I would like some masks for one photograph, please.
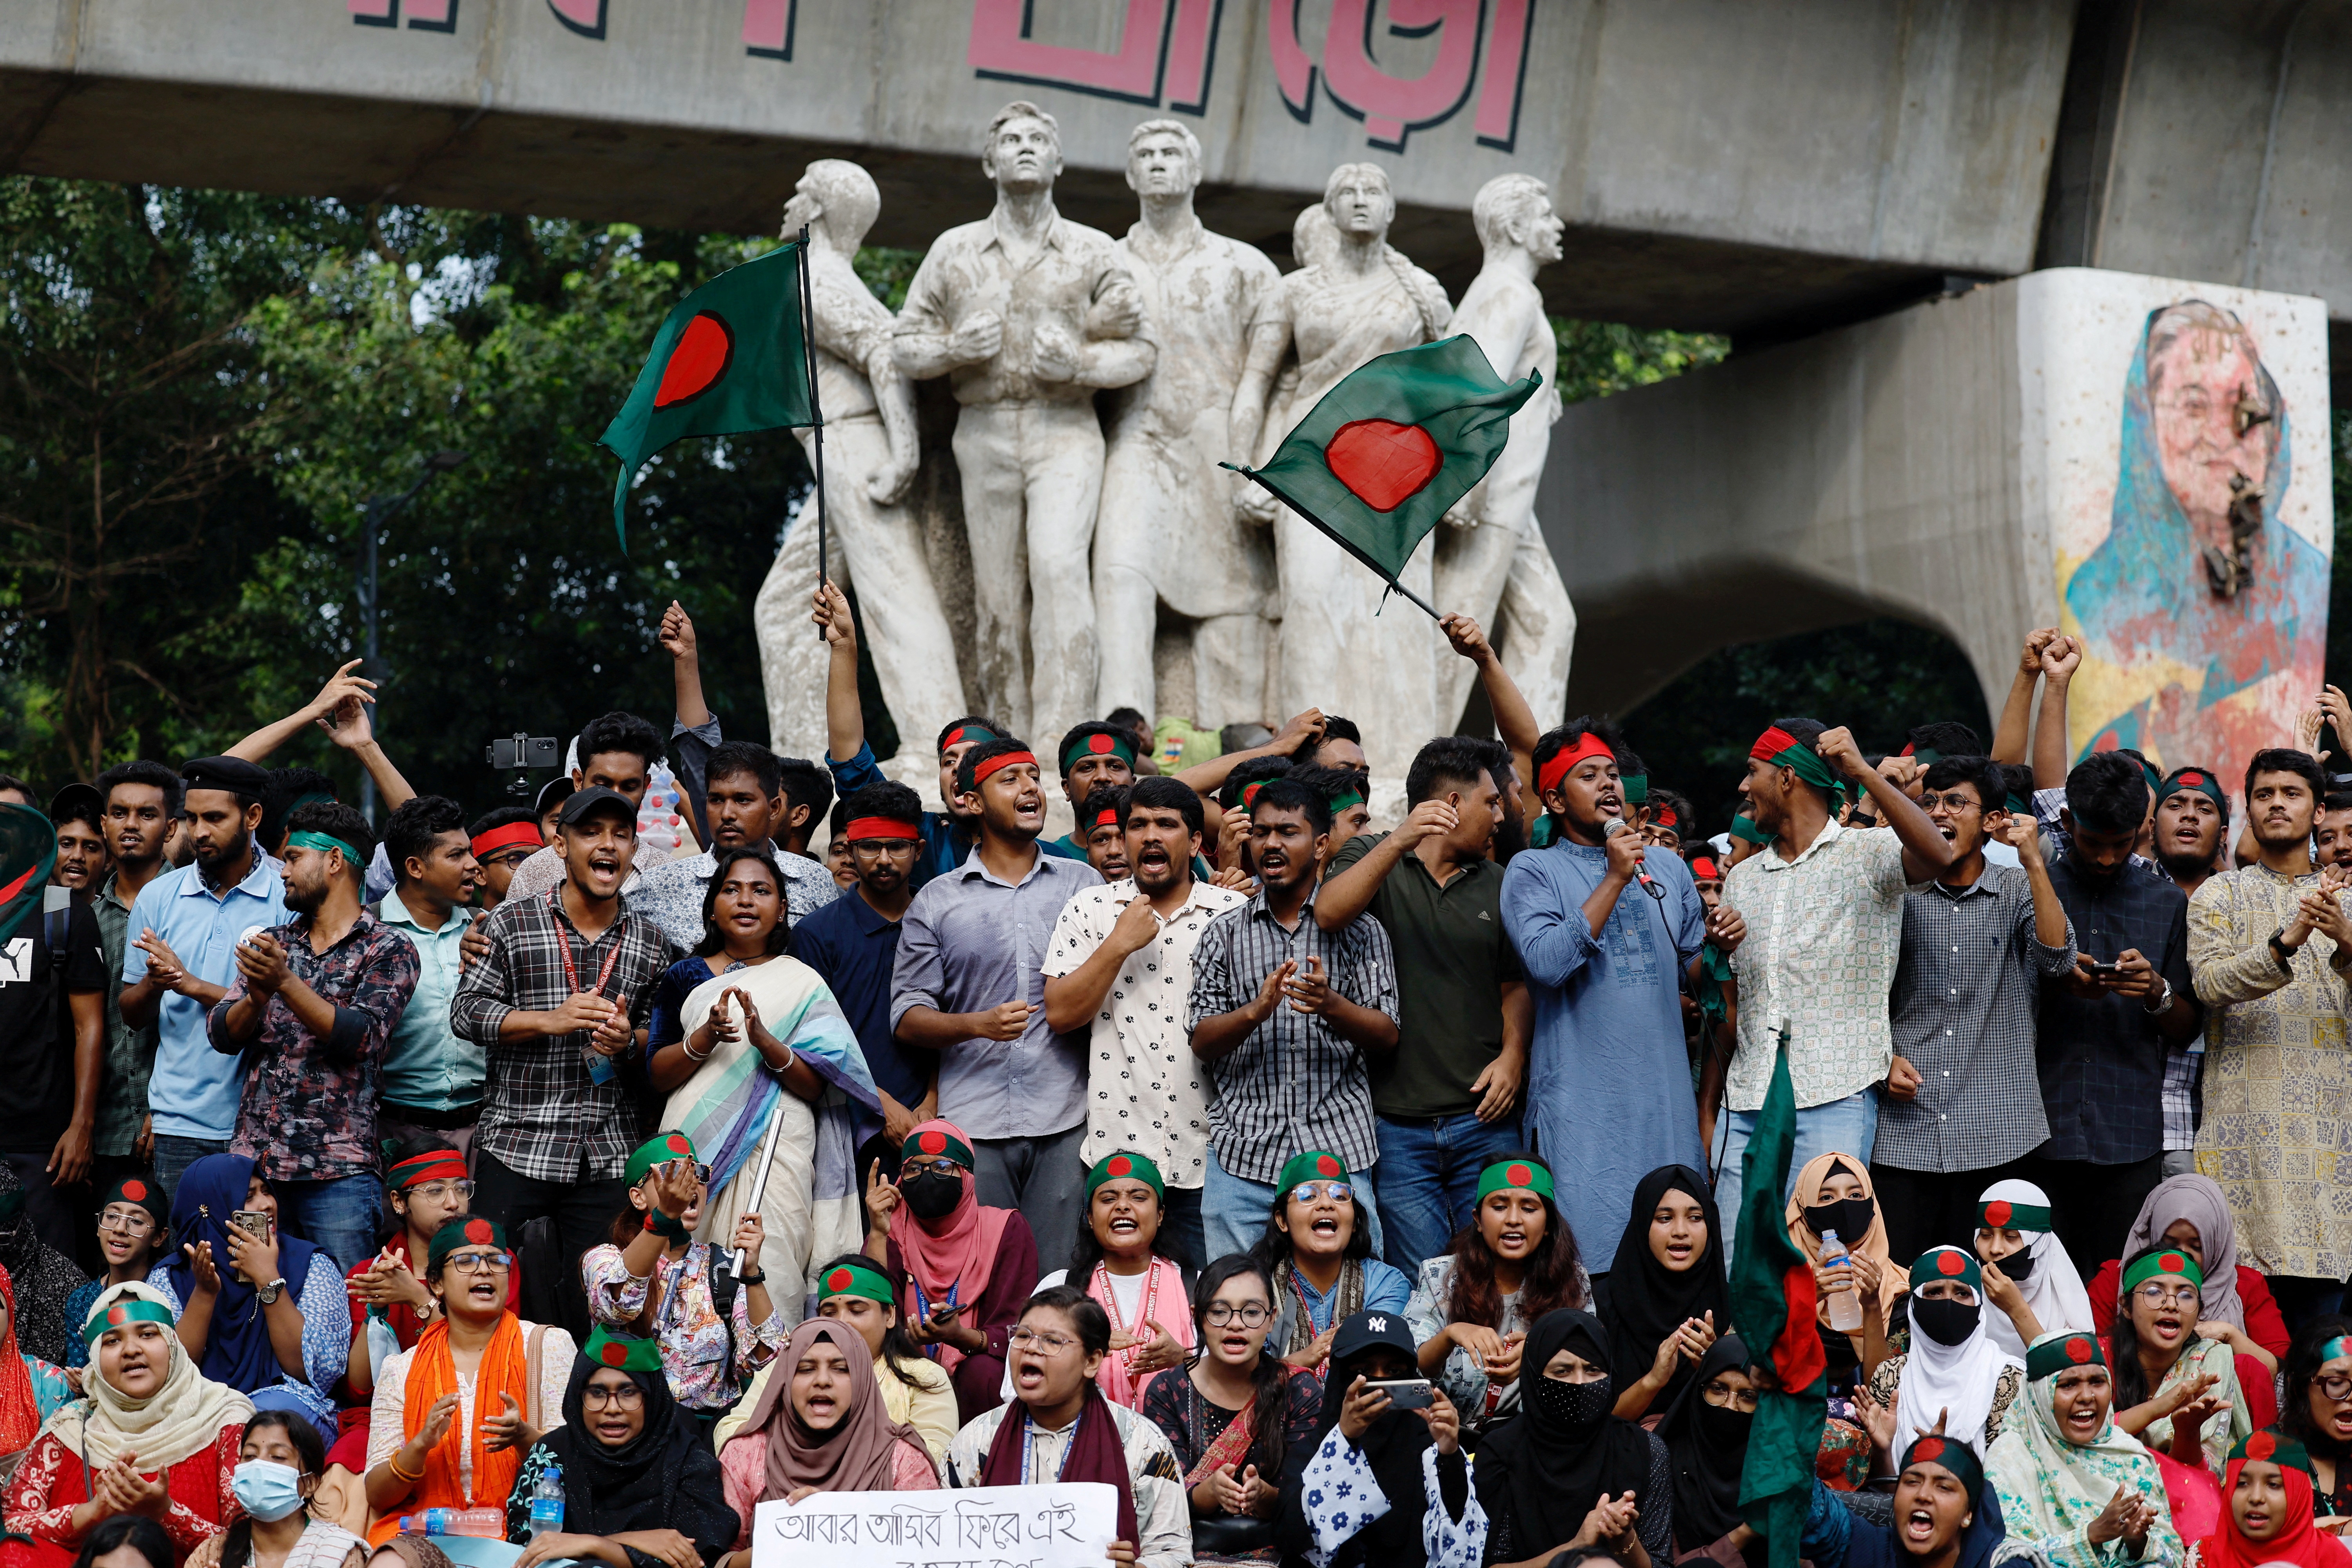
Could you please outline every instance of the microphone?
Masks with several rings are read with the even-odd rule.
[[[1647,872],[1643,861],[1637,858],[1634,868],[1635,878],[1645,892],[1654,900],[1663,902],[1664,894]],[[1622,816],[1612,816],[1604,821],[1601,829],[1604,840],[1619,833],[1629,830],[1629,826]]]

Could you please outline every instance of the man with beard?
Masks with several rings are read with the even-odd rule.
[[[2352,1084],[2343,1048],[2345,1016],[2352,999],[2352,922],[2342,907],[2343,870],[2314,867],[2309,848],[2313,824],[2325,779],[2309,752],[2270,748],[2253,755],[2245,780],[2250,826],[2260,858],[2252,864],[2210,877],[2189,903],[2187,945],[2197,996],[2213,1012],[2204,1086],[2206,1116],[2196,1143],[2198,1169],[2220,1182],[2236,1223],[2240,1257],[2268,1277],[2291,1322],[2336,1308],[2330,1300],[2352,1268],[2352,1213],[2346,1213],[2336,1172],[2336,1129],[2325,1108],[2344,1104]]]
[[[1891,1008],[1895,1057],[1886,1077],[1870,1173],[1892,1258],[1914,1258],[1938,1243],[1969,1247],[1977,1227],[1979,1197],[1991,1183],[2023,1173],[2014,1167],[2047,1139],[2035,1057],[2035,1017],[2041,984],[2074,969],[2073,936],[2039,850],[2033,822],[2005,812],[2005,784],[1997,764],[1979,755],[1939,755],[1923,772],[1919,803],[1958,857],[1937,879],[1907,894]],[[1983,850],[1992,834],[2019,849],[2020,867],[1989,867]]]
[[[1154,1161],[1165,1181],[1162,1231],[1166,1251],[1197,1273],[1207,1262],[1202,1208],[1209,1122],[1207,1070],[1186,1045],[1183,1005],[1192,989],[1195,953],[1209,921],[1248,900],[1243,893],[1196,879],[1193,866],[1205,824],[1197,793],[1173,778],[1145,777],[1126,791],[1096,791],[1087,802],[1118,810],[1123,857],[1133,875],[1074,895],[1061,910],[1044,967],[1048,1026],[1070,1035],[1090,1028],[1087,1130],[1080,1158],[1088,1167],[1115,1152],[1138,1152]]]
[[[1533,1132],[1554,1167],[1558,1200],[1592,1273],[1607,1270],[1640,1178],[1663,1165],[1698,1165],[1704,1154],[1692,1100],[1684,1094],[1659,1094],[1657,1085],[1687,1075],[1678,973],[1712,937],[1727,954],[1738,947],[1746,931],[1736,912],[1706,910],[1686,866],[1671,851],[1650,846],[1628,825],[1619,771],[1620,740],[1612,729],[1581,716],[1543,736],[1533,752],[1539,794],[1553,829],[1549,847],[1517,856],[1500,880],[1500,918],[1525,975],[1533,1010],[1527,1097]]]
[[[673,946],[688,952],[704,940],[706,893],[720,851],[737,847],[762,848],[776,861],[791,924],[794,925],[840,897],[840,889],[822,862],[783,847],[794,820],[806,820],[807,807],[793,807],[786,792],[782,761],[763,745],[738,741],[722,742],[709,751],[705,769],[704,805],[709,847],[693,855],[681,855],[643,870],[625,897],[626,907],[652,921]]]
[[[1314,918],[1318,870],[1328,853],[1332,815],[1327,797],[1297,778],[1282,777],[1258,784],[1248,802],[1251,858],[1261,884],[1255,895],[1209,921],[1197,950],[1184,1020],[1194,1056],[1206,1063],[1214,1092],[1202,1202],[1206,1252],[1213,1258],[1246,1250],[1265,1234],[1283,1167],[1300,1150],[1328,1151],[1359,1174],[1375,1166],[1380,1153],[1366,1058],[1397,1046],[1399,1009],[1391,945],[1377,921],[1360,917],[1329,932]],[[1380,1220],[1370,1183],[1353,1188],[1366,1209],[1374,1249],[1380,1246]]]
[[[1108,722],[1088,721],[1075,727],[1061,739],[1059,756],[1063,791],[1075,814],[1082,816],[1097,790],[1123,787],[1134,782],[1137,752],[1131,735]],[[1061,843],[1081,858],[1091,859],[1083,826],[1076,826]]]
[[[188,1164],[207,1154],[226,1152],[236,1127],[243,1078],[242,1059],[212,1049],[205,1019],[237,973],[235,948],[243,932],[283,924],[288,917],[280,865],[257,845],[266,771],[241,758],[198,758],[181,769],[183,825],[193,863],[157,878],[138,893],[126,928],[138,933],[125,953],[120,1013],[130,1028],[159,1027],[159,1039],[149,1087],[156,1178],[168,1201]]]
[[[2352,866],[2352,792],[2337,791],[2323,796],[2317,826],[2314,837],[2315,858],[2320,866]]]
[[[168,766],[150,761],[135,761],[108,770],[95,782],[104,802],[103,825],[113,866],[91,901],[100,927],[108,972],[105,1003],[108,1045],[97,1125],[94,1181],[103,1189],[122,1177],[147,1172],[152,1160],[152,1134],[147,1089],[159,1039],[153,1023],[134,1029],[120,1011],[122,973],[132,931],[131,910],[140,893],[167,871],[164,845],[179,813],[180,779]]]
[[[455,1031],[485,1048],[487,1072],[473,1150],[477,1211],[515,1234],[530,1218],[552,1217],[563,1258],[575,1258],[606,1237],[613,1215],[625,1202],[625,1167],[642,1139],[629,1088],[642,1074],[641,1046],[655,985],[666,966],[662,939],[650,921],[622,908],[621,890],[636,850],[635,800],[592,784],[567,797],[558,816],[562,879],[547,893],[509,897],[484,924],[488,952],[465,970],[450,1009]],[[566,1326],[580,1336],[587,1332],[587,1307],[578,1271],[567,1269],[562,1307]]]
[[[248,1064],[230,1152],[250,1157],[277,1196],[288,1229],[322,1247],[344,1273],[373,1255],[380,1204],[375,1138],[380,1078],[387,1045],[417,984],[420,961],[411,941],[363,908],[364,872],[376,845],[364,819],[350,806],[327,801],[299,806],[287,815],[284,902],[295,919],[244,937],[234,950],[237,974],[207,1017],[213,1048]]]
[[[2158,867],[2189,899],[2220,868],[2221,845],[2230,816],[2226,797],[2218,778],[2210,769],[2191,766],[2176,769],[2157,790],[2153,851]],[[2161,1100],[2164,1127],[2163,1176],[2167,1178],[2193,1172],[2196,1132],[2202,1115],[2201,1079],[2207,1044],[2201,1033],[2167,1054]],[[2323,842],[2317,858],[2321,865],[2329,863],[2328,847]],[[2352,823],[2352,813],[2340,819]]]
[[[1052,1027],[1043,1003],[1043,965],[1055,921],[1068,898],[1102,881],[1085,862],[1046,855],[1039,842],[1045,805],[1039,762],[1024,742],[1006,737],[978,744],[966,753],[957,770],[956,793],[961,809],[979,820],[978,843],[961,865],[926,884],[906,910],[893,972],[891,1014],[898,1038],[906,1046],[939,1053],[939,1115],[964,1130],[973,1149],[979,1201],[984,1207],[1016,1208],[1049,1248],[1075,1236],[1083,1201],[1087,1070],[1080,1042]]]

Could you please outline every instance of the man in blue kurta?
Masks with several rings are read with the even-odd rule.
[[[1613,733],[1581,718],[1542,737],[1534,754],[1539,794],[1555,830],[1550,846],[1514,857],[1502,887],[1502,919],[1524,969],[1535,1012],[1525,1111],[1539,1149],[1553,1168],[1558,1201],[1589,1270],[1597,1277],[1611,1268],[1636,1185],[1651,1171],[1672,1163],[1704,1168],[1680,1007],[1680,974],[1710,939],[1728,952],[1745,931],[1735,910],[1707,911],[1685,863],[1668,849],[1643,847],[1638,833],[1627,827]]]

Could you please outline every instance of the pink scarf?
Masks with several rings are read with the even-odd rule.
[[[920,1316],[926,1305],[936,1307],[952,1296],[958,1303],[975,1304],[986,1289],[1012,1211],[982,1206],[977,1200],[975,1176],[968,1170],[962,1173],[962,1193],[955,1207],[937,1221],[925,1221],[902,1204],[891,1225],[890,1238],[897,1245],[918,1295],[901,1304],[902,1313],[910,1318]],[[945,1120],[933,1120],[914,1129],[910,1138],[930,1129],[944,1131],[961,1143],[970,1144],[962,1131]],[[952,1372],[963,1356],[953,1345],[938,1346],[940,1363]],[[963,1321],[975,1321],[968,1312]]]
[[[1179,1266],[1168,1259],[1154,1255],[1147,1273],[1135,1322],[1121,1321],[1120,1307],[1103,1264],[1097,1263],[1084,1284],[1088,1296],[1103,1307],[1111,1322],[1115,1337],[1122,1332],[1139,1342],[1131,1349],[1112,1351],[1105,1358],[1095,1380],[1108,1400],[1129,1409],[1139,1409],[1142,1392],[1154,1373],[1137,1374],[1131,1363],[1157,1336],[1149,1324],[1154,1321],[1187,1351],[1194,1346],[1194,1327]]]

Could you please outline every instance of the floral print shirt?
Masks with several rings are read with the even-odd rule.
[[[693,1242],[681,1258],[662,1257],[655,1267],[662,1287],[654,1325],[672,1393],[679,1404],[693,1411],[717,1413],[734,1405],[755,1373],[782,1350],[791,1331],[779,1306],[757,1325],[751,1321],[750,1288],[738,1286],[728,1316],[719,1315],[709,1282],[715,1249],[707,1243]],[[583,1279],[593,1319],[617,1331],[635,1321],[645,1309],[653,1277],[638,1278],[627,1273],[621,1248],[608,1243],[591,1248],[582,1259]]]

